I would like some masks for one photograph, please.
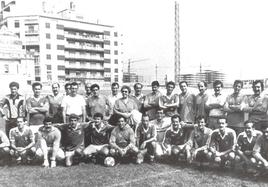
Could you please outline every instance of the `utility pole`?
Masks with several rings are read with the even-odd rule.
[[[174,77],[175,75],[174,80],[176,85],[180,80],[180,43],[179,26],[179,5],[175,0],[175,36],[174,40],[175,38],[175,44],[174,42],[175,46],[174,45],[175,49],[175,52],[174,50],[175,54],[175,62],[174,67],[175,65],[174,72]]]

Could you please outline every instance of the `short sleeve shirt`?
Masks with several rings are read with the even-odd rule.
[[[30,108],[37,107],[42,107],[46,105],[48,105],[48,101],[46,97],[42,97],[38,100],[37,100],[33,97],[31,97],[27,99],[27,102],[26,100],[28,111]],[[48,112],[39,112],[37,113],[30,113],[30,117],[29,122],[30,125],[42,125],[44,120],[47,113]]]
[[[111,134],[110,141],[115,142],[119,147],[123,148],[131,144],[135,145],[135,139],[134,132],[130,126],[128,125],[127,125],[123,128],[125,129],[120,129],[119,125],[118,127],[117,125],[113,130]]]
[[[83,114],[82,109],[82,107],[85,107],[86,105],[85,99],[81,95],[77,95],[74,97],[72,97],[68,95],[69,96],[65,96],[62,101],[62,107],[65,108],[66,108],[66,113],[67,115],[74,114],[79,115],[79,116]]]
[[[238,136],[237,140],[237,144],[240,148],[240,150],[244,152],[245,151],[253,151],[253,148],[255,144],[258,137],[262,135],[263,134],[259,131],[255,130],[254,129],[252,137],[250,139],[245,132],[241,132]]]
[[[160,98],[160,102],[163,104],[173,104],[178,102],[179,100],[179,96],[176,94],[174,94],[170,96],[164,95],[163,94]],[[178,114],[177,110],[177,106],[175,107],[169,107],[168,109],[164,109],[164,112],[166,116],[171,117],[175,114]]]
[[[182,121],[187,122],[193,123],[195,119],[194,105],[195,103],[195,97],[194,95],[187,92],[185,95],[181,94],[179,96],[179,102],[180,100],[179,109],[179,114],[182,120]]]
[[[229,128],[227,128],[225,129],[225,133],[223,136],[220,132],[219,129],[214,130],[211,135],[211,142],[216,148],[219,152],[222,152],[227,150],[233,148],[234,144],[236,140],[236,136],[235,131]]]
[[[29,127],[25,126],[24,127],[23,132],[19,131],[18,127],[12,128],[10,131],[9,135],[11,144],[13,144],[17,147],[25,147],[29,145],[30,143],[34,142],[34,137],[32,131]]]
[[[181,129],[178,131],[177,132],[172,130],[172,128],[171,128],[166,131],[164,140],[164,144],[169,145],[181,145],[187,142],[187,141],[186,137],[187,138],[186,134],[183,129]]]
[[[210,109],[209,114],[210,117],[218,117],[226,115],[224,114],[226,113],[222,110],[225,102],[226,101],[226,97],[225,96],[221,94],[217,96],[214,94],[210,96],[209,96],[207,101],[206,104],[207,105],[214,104],[218,104],[222,105],[222,108],[214,108]]]
[[[257,138],[256,143],[254,146],[253,151],[253,152],[258,153],[260,153],[262,156],[263,157],[267,160],[268,160],[268,142],[262,134],[261,136]]]
[[[140,146],[143,142],[156,136],[156,129],[154,125],[153,124],[149,124],[148,128],[146,129],[144,128],[142,124],[140,124],[137,129],[137,139],[139,139],[139,144]]]

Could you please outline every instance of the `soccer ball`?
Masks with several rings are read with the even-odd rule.
[[[104,160],[104,165],[108,167],[111,167],[115,165],[115,159],[112,157],[106,157]]]

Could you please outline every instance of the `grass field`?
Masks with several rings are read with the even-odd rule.
[[[203,186],[201,187],[210,186],[217,186],[221,187],[232,186],[268,186],[268,179],[260,178],[256,178],[242,174],[241,171],[229,171],[212,168],[199,169],[192,166],[190,167],[184,164],[176,164],[156,163],[152,165],[145,163],[140,165],[132,164],[121,164],[114,167],[105,167],[100,165],[96,165],[92,163],[87,164],[83,163],[82,164],[70,167],[59,166],[55,168],[43,168],[38,165],[30,166],[18,165],[0,167],[0,185],[3,186],[91,186],[169,186]]]

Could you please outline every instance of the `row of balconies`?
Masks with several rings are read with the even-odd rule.
[[[75,34],[74,36],[74,34],[70,34],[67,32],[65,32],[65,38],[75,39],[80,40],[84,40],[93,41],[102,42],[105,40],[101,37],[99,37],[88,35],[79,35]]]
[[[95,51],[100,52],[104,52],[104,48],[100,47],[93,47],[88,45],[74,44],[67,44],[66,43],[65,48],[74,49],[80,50],[83,49],[81,50]]]
[[[65,53],[65,58],[70,59],[80,59],[89,60],[104,61],[104,57],[96,56],[97,55],[83,54],[77,54],[69,53]]]

